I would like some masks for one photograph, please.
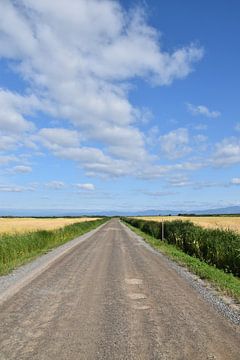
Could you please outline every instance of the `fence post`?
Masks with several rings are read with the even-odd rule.
[[[161,238],[163,242],[164,239],[164,220],[162,220],[162,233]]]

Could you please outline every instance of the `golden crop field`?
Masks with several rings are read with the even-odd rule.
[[[229,229],[235,231],[240,232],[240,217],[236,216],[203,216],[205,217],[199,216],[152,216],[146,217],[137,217],[135,218],[140,218],[144,220],[163,221],[170,221],[177,220],[190,221],[197,225],[199,225],[205,228],[216,228],[225,229],[223,230]]]
[[[63,227],[67,225],[72,224],[78,222],[90,221],[95,220],[100,218],[86,218],[83,217],[79,218],[71,218],[73,219],[65,218],[52,218],[54,219],[48,218],[44,219],[36,218],[0,218],[0,233],[20,233],[39,230],[51,230]]]

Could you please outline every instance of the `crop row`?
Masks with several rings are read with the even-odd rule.
[[[232,231],[217,229],[205,229],[199,226],[195,225],[189,221],[164,221],[164,240],[182,250],[189,255],[194,256],[207,263],[225,271],[228,272],[240,277],[240,235]],[[133,218],[123,218],[124,221],[146,233],[160,240],[162,236],[162,223]]]

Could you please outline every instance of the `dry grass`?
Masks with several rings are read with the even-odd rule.
[[[239,232],[240,234],[240,217],[234,216],[208,216],[204,217],[192,216],[194,217],[188,216],[155,216],[149,217],[151,216],[147,217],[137,217],[135,218],[140,218],[144,220],[163,221],[161,220],[166,221],[181,220],[186,221],[188,220],[192,222],[197,225],[199,225],[205,228],[217,228],[225,230],[228,229]]]
[[[21,233],[34,231],[39,230],[54,230],[74,223],[81,222],[90,221],[100,219],[98,218],[86,218],[83,217],[79,218],[70,219],[66,218],[52,218],[54,219],[49,218],[45,219],[27,218],[0,218],[0,233]]]

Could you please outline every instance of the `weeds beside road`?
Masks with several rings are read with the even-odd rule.
[[[45,253],[49,250],[57,246],[61,245],[74,238],[94,229],[108,220],[105,218],[97,220],[77,223],[69,225],[59,229],[50,231],[44,230],[18,234],[0,234],[0,275],[6,274],[16,267],[32,259],[41,254]]]
[[[179,249],[183,250],[184,252],[218,268],[237,276],[240,276],[240,236],[239,234],[229,230],[213,229],[205,229],[196,225],[189,221],[179,221],[168,221],[164,222],[164,241],[175,246]],[[133,226],[138,228],[144,232],[160,240],[162,236],[162,223],[131,218],[124,218],[124,220]]]
[[[220,289],[240,302],[240,279],[232,274],[226,273],[222,270],[216,268],[216,266],[212,266],[201,259],[201,260],[184,252],[181,248],[177,246],[176,242],[172,244],[165,239],[165,241],[161,241],[161,228],[159,222],[155,228],[155,232],[153,232],[153,224],[149,228],[151,221],[146,221],[133,219],[127,218],[123,218],[124,222],[135,232],[142,237],[143,237],[146,242],[156,249],[167,255],[168,257],[186,267],[201,278],[210,281],[216,288]],[[234,244],[230,243],[226,247],[225,252],[227,253],[229,246]],[[193,238],[190,235],[188,242]],[[165,223],[165,230],[168,224]],[[144,223],[148,223],[149,225],[144,225]],[[236,256],[239,254],[236,250]],[[178,223],[178,231],[180,225]],[[141,224],[138,222],[141,221]]]

